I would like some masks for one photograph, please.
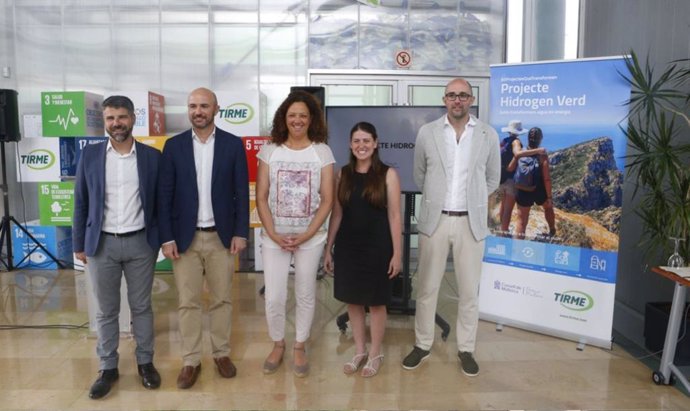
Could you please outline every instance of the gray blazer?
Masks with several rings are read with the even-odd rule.
[[[414,168],[413,175],[415,183],[421,190],[422,196],[417,227],[420,233],[431,235],[438,225],[445,200],[447,188],[446,172],[448,164],[443,131],[446,115],[438,119],[424,125],[419,129],[414,150]],[[489,234],[488,223],[488,196],[498,187],[500,178],[500,160],[499,139],[495,130],[487,124],[475,119],[476,125],[470,143],[472,153],[467,185],[467,196],[468,214],[471,230],[477,242],[483,239]]]

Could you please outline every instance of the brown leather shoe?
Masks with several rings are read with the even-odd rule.
[[[213,359],[221,376],[225,378],[231,378],[235,377],[237,372],[236,368],[232,362],[229,357],[225,356],[226,357],[218,357]]]
[[[178,388],[182,389],[186,389],[192,387],[195,383],[200,373],[201,369],[201,365],[200,364],[195,367],[193,366],[183,366],[177,379],[177,384]]]

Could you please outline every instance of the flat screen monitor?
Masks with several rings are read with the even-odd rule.
[[[419,188],[413,182],[413,159],[415,142],[418,130],[424,124],[435,120],[446,114],[446,108],[442,106],[333,106],[326,108],[326,116],[329,132],[329,138],[328,143],[332,150],[336,160],[336,172],[349,161],[350,150],[349,145],[350,131],[356,123],[363,121],[373,124],[377,130],[379,147],[379,154],[383,162],[397,169],[401,180],[401,188],[403,192],[414,193],[419,192]]]

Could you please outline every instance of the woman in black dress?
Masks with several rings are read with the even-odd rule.
[[[339,172],[337,178],[336,199],[330,219],[324,264],[327,271],[333,273],[335,278],[335,298],[348,304],[348,312],[356,347],[356,354],[343,368],[344,373],[353,374],[364,364],[361,375],[367,377],[375,376],[383,361],[381,350],[387,316],[386,307],[390,300],[391,290],[391,279],[401,271],[401,241],[400,182],[396,171],[381,162],[378,154],[376,129],[371,123],[361,122],[353,127],[350,134],[350,161]],[[368,354],[366,348],[366,328],[365,307],[369,307],[371,344]]]

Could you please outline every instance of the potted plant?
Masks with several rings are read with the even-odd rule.
[[[687,65],[688,59],[674,61],[668,64],[661,73],[656,73],[648,58],[642,65],[635,52],[631,51],[625,62],[630,73],[622,76],[631,86],[631,97],[627,103],[630,108],[627,128],[623,129],[629,146],[627,173],[634,186],[633,197],[639,200],[635,211],[642,221],[642,237],[640,245],[650,266],[666,265],[673,246],[671,238],[680,238],[679,252],[686,263],[690,261],[690,146],[682,136],[690,127],[689,108],[690,98],[690,70]]]

